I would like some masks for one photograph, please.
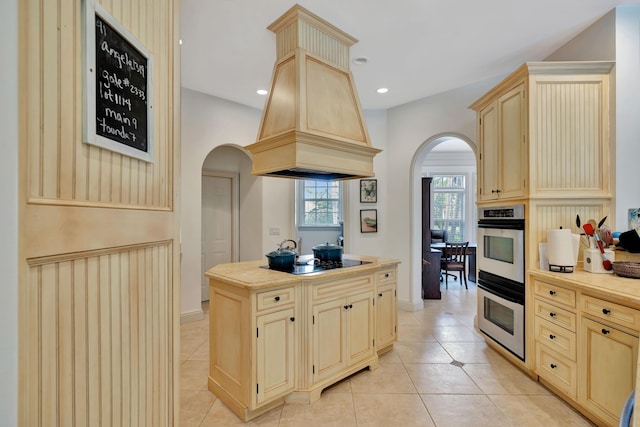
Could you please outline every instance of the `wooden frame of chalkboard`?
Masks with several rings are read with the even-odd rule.
[[[84,88],[83,142],[97,146],[148,162],[154,162],[153,113],[153,58],[150,52],[120,23],[103,8],[92,0],[83,0],[85,22],[83,50],[85,83]]]

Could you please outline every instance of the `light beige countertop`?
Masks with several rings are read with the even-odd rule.
[[[529,273],[540,278],[553,281],[563,281],[580,290],[611,299],[626,305],[630,305],[634,308],[640,309],[640,279],[627,278],[618,276],[612,273],[592,273],[585,271],[580,267],[577,267],[575,271],[571,273],[560,273],[537,269],[530,270]]]
[[[343,258],[371,262],[366,264],[297,275],[261,267],[268,266],[268,259],[235,263],[220,264],[208,270],[205,275],[211,278],[217,279],[236,286],[251,289],[259,289],[313,281],[324,281],[328,279],[341,278],[365,272],[372,272],[399,264],[400,260],[380,257],[344,254]]]

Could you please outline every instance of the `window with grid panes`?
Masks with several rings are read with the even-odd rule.
[[[304,226],[338,226],[342,216],[342,183],[338,181],[314,180],[303,180],[299,186],[300,196],[299,225]]]
[[[466,184],[465,175],[452,174],[450,175],[433,175],[432,186],[432,203],[431,228],[447,230],[448,240],[452,242],[460,242],[465,241],[465,188]]]

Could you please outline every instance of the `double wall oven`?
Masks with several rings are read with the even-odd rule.
[[[525,299],[524,270],[524,205],[515,205],[511,206],[479,208],[478,219],[477,263],[479,271],[477,286],[477,322],[480,330],[522,360],[524,360],[524,303]]]

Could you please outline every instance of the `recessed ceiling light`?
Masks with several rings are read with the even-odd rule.
[[[363,65],[367,63],[368,62],[368,58],[364,57],[358,57],[353,59],[353,63],[357,65]]]
[[[378,90],[377,88],[377,93],[382,94],[384,94],[388,92],[390,90],[387,88],[379,88]]]
[[[265,96],[263,95],[265,95],[269,92],[268,91],[263,89],[258,89],[257,92],[257,94]]]

